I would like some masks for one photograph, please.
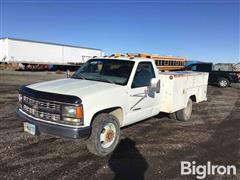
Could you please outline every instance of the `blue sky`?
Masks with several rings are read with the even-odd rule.
[[[183,56],[189,59],[210,61],[217,62],[239,62],[240,37],[239,32],[240,16],[239,18],[240,5],[239,0],[148,0],[102,0],[85,0],[81,1],[67,0],[62,1],[52,0],[22,0],[1,0],[1,13],[1,37],[11,37],[52,42],[69,44],[103,49],[106,55],[115,52],[143,52],[156,53],[162,55],[170,55]]]

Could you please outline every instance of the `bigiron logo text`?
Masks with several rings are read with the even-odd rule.
[[[209,175],[236,175],[236,166],[234,165],[214,165],[209,161],[207,161],[207,163],[203,165],[199,165],[194,161],[190,162],[186,161],[181,161],[181,175],[192,175],[196,176],[197,179],[203,179],[207,177]]]

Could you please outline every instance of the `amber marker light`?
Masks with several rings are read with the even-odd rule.
[[[82,106],[77,106],[76,109],[76,118],[81,119],[83,114],[82,110]]]

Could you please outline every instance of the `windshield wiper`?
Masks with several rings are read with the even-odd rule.
[[[106,81],[112,84],[117,84],[113,81],[108,79],[103,77],[104,76],[95,75],[96,78],[98,78],[98,80]]]
[[[78,74],[71,77],[74,78],[82,79],[86,80],[86,78],[82,75]]]
[[[115,82],[105,78],[101,77],[101,79],[110,83],[115,84],[117,84]]]

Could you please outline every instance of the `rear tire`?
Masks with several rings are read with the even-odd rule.
[[[177,116],[175,111],[174,113],[170,113],[169,115],[170,119],[172,119],[177,120]]]
[[[91,134],[88,140],[87,141],[87,147],[90,152],[98,156],[105,156],[111,153],[116,147],[119,142],[120,136],[120,128],[118,120],[115,116],[109,114],[103,113],[98,115],[97,115],[95,119],[93,121]]]
[[[192,100],[189,98],[187,105],[185,108],[178,111],[176,113],[177,120],[182,121],[186,121],[190,120],[192,112]]]
[[[219,78],[218,81],[218,86],[221,88],[225,88],[229,86],[230,84],[229,80],[225,78]]]

